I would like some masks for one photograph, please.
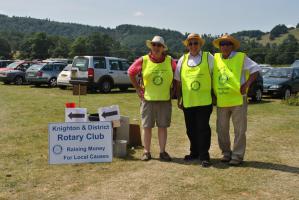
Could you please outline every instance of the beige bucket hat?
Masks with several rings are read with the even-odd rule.
[[[194,39],[198,40],[201,47],[204,45],[205,41],[205,40],[201,38],[199,34],[193,33],[192,33],[188,35],[186,40],[183,41],[183,44],[186,46],[188,46],[189,40]]]
[[[226,34],[214,40],[213,43],[214,47],[218,48],[219,50],[220,46],[220,42],[224,41],[228,41],[232,43],[233,45],[233,49],[235,50],[239,48],[240,48],[240,42],[232,36],[228,34]]]

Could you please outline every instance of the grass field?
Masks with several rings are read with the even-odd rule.
[[[131,150],[127,159],[114,159],[112,163],[98,164],[48,165],[48,138],[47,127],[49,122],[62,122],[64,118],[64,106],[66,101],[77,101],[77,97],[72,96],[70,91],[46,88],[31,88],[31,86],[9,86],[0,84],[0,199],[122,199],[282,199],[299,199],[299,108],[282,104],[280,100],[266,99],[260,104],[249,104],[246,161],[242,167],[229,167],[218,160],[221,156],[218,146],[215,128],[215,108],[211,118],[212,134],[212,141],[211,154],[213,166],[209,168],[201,168],[197,162],[187,163],[183,161],[183,157],[188,151],[188,145],[182,112],[176,108],[176,101],[173,102],[172,126],[169,130],[168,150],[174,161],[170,163],[160,162],[157,158],[147,162],[140,161],[142,149]],[[96,112],[98,107],[116,104],[120,105],[121,113],[130,117],[131,122],[139,123],[139,101],[134,91],[123,93],[116,91],[110,94],[90,94],[81,98],[81,106],[87,108],[92,113]],[[153,135],[152,147],[153,157],[158,158],[158,144],[156,130]]]

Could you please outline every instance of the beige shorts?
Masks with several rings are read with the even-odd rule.
[[[140,111],[142,119],[142,126],[145,128],[151,128],[155,127],[155,123],[158,127],[162,128],[166,128],[170,126],[172,109],[171,101],[149,101],[143,100],[141,103]]]

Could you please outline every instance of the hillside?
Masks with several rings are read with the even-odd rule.
[[[282,35],[278,37],[273,40],[270,40],[269,38],[270,34],[268,33],[264,34],[261,38],[261,40],[257,40],[257,42],[261,43],[262,45],[266,45],[268,43],[272,44],[274,43],[279,44],[283,43],[281,42],[286,39],[288,35],[289,34],[294,35],[298,42],[299,40],[299,28],[294,28],[296,29],[289,30],[288,33],[282,34]]]
[[[73,23],[68,23],[58,22],[52,21],[48,19],[37,19],[29,17],[9,17],[5,15],[0,15],[0,32],[4,32],[8,31],[12,32],[29,34],[35,32],[44,32],[50,35],[55,35],[62,36],[70,38],[75,38],[81,36],[88,35],[95,32],[99,32],[105,34],[107,34],[115,40],[120,42],[123,45],[134,51],[143,53],[146,49],[145,44],[145,40],[150,39],[155,35],[160,35],[164,37],[169,47],[170,51],[182,52],[184,48],[180,42],[184,39],[184,35],[177,31],[168,30],[149,27],[145,27],[133,25],[120,25],[114,29],[106,28],[99,26],[92,26]]]

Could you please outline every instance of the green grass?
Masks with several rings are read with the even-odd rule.
[[[0,93],[0,199],[299,199],[298,185],[299,179],[299,107],[282,104],[280,100],[266,99],[260,104],[253,104],[249,106],[246,161],[242,167],[230,167],[219,162],[220,154],[215,129],[215,108],[211,117],[212,137],[211,157],[213,158],[213,166],[207,169],[201,168],[197,162],[187,163],[183,161],[183,157],[188,151],[188,144],[182,112],[176,108],[176,102],[173,103],[172,125],[169,130],[167,149],[175,161],[167,164],[156,159],[146,162],[139,161],[143,149],[130,150],[130,156],[126,159],[114,159],[112,163],[92,164],[48,165],[48,138],[47,127],[49,122],[62,122],[64,118],[64,106],[67,101],[79,101],[69,90],[65,91],[57,89],[41,88],[32,88],[28,86],[9,86],[0,84]],[[111,94],[90,94],[81,98],[81,106],[88,108],[90,113],[96,113],[98,107],[116,104],[120,106],[121,113],[130,117],[131,123],[140,123],[139,108],[139,101],[135,92],[122,93],[115,91]],[[157,159],[158,153],[157,133],[154,129],[152,147],[153,156]]]

